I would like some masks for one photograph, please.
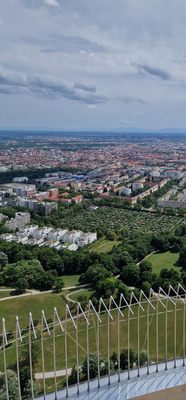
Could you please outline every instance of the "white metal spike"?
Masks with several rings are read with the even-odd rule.
[[[2,318],[2,332],[5,346],[9,345],[8,344],[7,335],[6,331],[6,327],[5,318]]]
[[[16,316],[16,328],[19,339],[21,342],[22,344],[23,338],[22,337],[21,330],[19,322],[19,318],[20,317]]]
[[[57,308],[55,306],[54,309],[54,314],[57,319],[61,329],[64,334],[64,329],[60,318],[58,314]]]
[[[74,320],[74,317],[72,315],[68,304],[66,304],[66,308],[68,313],[69,313],[71,319],[74,326],[75,330],[77,330],[77,326]]]
[[[78,302],[78,306],[81,312],[81,313],[83,316],[87,324],[90,325],[90,324],[86,316],[85,312],[84,312],[80,303],[81,302]]]
[[[49,337],[51,335],[49,327],[47,321],[44,310],[42,310],[42,319],[44,323],[45,327],[45,329],[47,330]],[[44,326],[43,327],[44,329]]]
[[[168,300],[170,300],[175,306],[175,303],[171,297],[170,298],[169,294],[167,294],[160,286],[160,292],[162,292],[166,298]]]
[[[29,314],[29,317],[31,326],[34,336],[35,339],[37,339],[36,331],[34,325],[31,311]]]
[[[89,311],[91,307],[92,308],[96,316],[100,323],[102,323],[102,321],[94,306],[91,300],[89,300]]]
[[[104,301],[101,297],[99,303],[99,315],[101,311],[101,305],[103,305],[106,311],[109,315],[109,316],[111,319],[112,321],[113,319],[113,318],[111,314]]]
[[[8,345],[7,338],[6,329],[5,318],[2,318],[2,328],[3,344],[3,351],[4,367],[5,380],[6,394],[6,400],[9,400],[9,395],[8,378],[7,370],[6,353],[6,345]]]
[[[178,287],[181,288],[185,295],[186,293],[186,291],[180,283],[179,282]]]
[[[152,294],[153,294],[153,297],[154,295],[164,308],[166,308],[165,304],[162,302],[158,294],[154,292],[154,291],[152,288],[150,289]]]
[[[143,290],[141,290],[142,295],[143,295],[149,304],[153,309],[154,311],[155,309],[155,308],[148,297],[146,296]]]
[[[130,306],[131,302],[131,297],[130,295],[130,304],[128,303],[123,294],[121,292],[120,299],[120,306],[121,308],[122,298],[125,303],[127,307],[134,316],[134,313],[131,307],[131,304]]]
[[[109,309],[110,311],[111,309],[111,304],[113,303],[118,311],[121,315],[124,319],[124,315],[121,310],[118,306],[116,302],[113,297],[114,296],[110,296]]]
[[[173,285],[170,285],[170,289],[174,292],[177,298],[178,298],[182,301],[184,301],[184,299],[179,295],[178,291],[175,290],[172,286]]]
[[[136,302],[142,310],[143,311],[145,311],[142,305],[141,304],[141,303],[137,298],[134,293],[133,291],[131,294],[133,299],[134,298],[136,301]],[[141,290],[140,292],[140,298],[141,296]]]

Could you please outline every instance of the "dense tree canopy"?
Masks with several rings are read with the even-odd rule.
[[[186,245],[182,247],[180,251],[179,260],[179,264],[185,271],[186,269]]]
[[[55,282],[55,277],[49,272],[45,272],[39,260],[24,260],[13,264],[9,264],[4,267],[3,272],[3,276],[5,285],[12,287],[17,287],[18,284],[18,290],[23,287],[23,290],[30,289],[34,288],[43,290],[52,288]]]
[[[17,376],[15,372],[11,370],[8,370],[7,372],[8,380],[9,396],[9,400],[17,400],[19,397],[18,385]],[[6,390],[5,375],[4,373],[0,372],[0,399],[3,400],[7,400]]]
[[[0,254],[0,271],[3,270],[3,269],[8,262],[8,258],[6,254],[5,253],[1,251]]]
[[[61,281],[57,279],[67,274],[80,274],[80,282],[86,284],[90,284],[94,290],[94,297],[102,296],[106,298],[112,294],[118,299],[121,292],[121,287],[126,293],[126,285],[140,289],[141,287],[147,293],[150,286],[156,289],[161,285],[166,291],[170,283],[175,287],[180,282],[185,285],[186,281],[184,270],[186,272],[186,225],[182,224],[176,228],[175,232],[161,234],[157,235],[141,232],[132,232],[124,230],[122,233],[123,237],[121,244],[114,246],[112,250],[106,254],[90,251],[89,248],[82,248],[75,252],[71,252],[67,250],[57,250],[50,248],[24,245],[12,242],[11,243],[0,241],[0,285],[6,285],[15,287],[19,293],[28,288],[43,289],[49,289],[55,286],[57,291],[61,285]],[[163,252],[166,250],[179,252],[179,259],[180,273],[173,270],[169,271],[165,268],[159,275],[153,274],[152,267],[148,260],[143,260],[147,255],[153,251],[158,251]],[[116,281],[113,276],[118,276]]]

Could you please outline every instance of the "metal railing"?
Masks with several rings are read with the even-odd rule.
[[[2,322],[0,357],[5,382],[6,400],[10,400],[10,388],[8,372],[12,361],[9,352],[13,349],[17,381],[18,389],[18,399],[23,400],[20,374],[22,355],[21,351],[25,345],[28,350],[28,357],[30,393],[28,398],[33,400],[38,396],[35,392],[35,368],[33,368],[33,346],[39,343],[40,363],[40,372],[42,376],[42,387],[40,391],[42,398],[46,400],[48,373],[45,368],[48,367],[48,351],[50,347],[50,365],[52,363],[52,389],[54,393],[54,398],[58,400],[58,392],[61,387],[58,384],[58,376],[59,364],[63,371],[63,385],[65,389],[65,397],[69,396],[69,371],[75,364],[76,370],[76,379],[77,395],[81,391],[81,372],[83,356],[86,357],[87,370],[86,375],[87,388],[89,392],[91,379],[90,368],[90,359],[93,346],[97,359],[97,369],[96,373],[97,387],[101,386],[101,354],[104,340],[104,354],[107,364],[108,385],[110,385],[112,372],[116,374],[119,383],[121,379],[121,352],[125,346],[127,353],[127,376],[130,381],[133,365],[136,369],[136,376],[140,378],[141,365],[140,352],[145,350],[147,358],[145,362],[146,374],[149,375],[150,371],[149,366],[154,363],[158,373],[160,361],[165,363],[165,371],[168,367],[168,360],[173,359],[175,369],[177,365],[177,360],[181,356],[185,367],[185,345],[186,291],[180,284],[176,290],[170,285],[167,293],[160,287],[157,294],[151,288],[148,296],[141,290],[138,299],[133,291],[128,301],[122,293],[117,303],[112,296],[107,302],[101,298],[96,308],[90,299],[84,311],[79,301],[75,310],[71,310],[68,304],[65,305],[65,312],[61,317],[61,312],[54,307],[52,321],[47,320],[44,310],[41,311],[40,321],[35,324],[31,311],[28,316],[28,324],[27,328],[22,329],[19,316],[15,316],[15,331],[9,332],[6,327],[7,321],[3,317]],[[111,351],[115,351],[117,357],[116,368],[111,372]],[[131,366],[131,353],[134,343],[136,347],[136,363]],[[59,338],[60,340],[60,350],[63,346],[63,357],[59,361]],[[173,340],[171,347],[168,339],[170,335]],[[69,357],[69,351],[73,349],[73,357]],[[179,340],[179,352],[178,349],[178,338]]]

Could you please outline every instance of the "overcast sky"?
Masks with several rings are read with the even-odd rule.
[[[8,127],[17,128],[100,129],[149,129],[186,128],[186,0],[0,0],[0,128]]]

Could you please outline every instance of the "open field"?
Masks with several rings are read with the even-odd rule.
[[[15,328],[14,321],[17,314],[21,315],[20,322],[22,328],[28,327],[28,313],[31,308],[34,320],[40,320],[41,309],[44,308],[48,319],[52,318],[53,307],[57,306],[60,317],[64,319],[64,302],[59,295],[47,294],[49,295],[35,296],[31,299],[27,298],[18,299],[7,302],[6,301],[1,304],[1,316],[6,315],[7,327],[7,332]],[[67,321],[69,368],[76,364],[76,344],[75,346],[76,334],[72,322]],[[60,328],[56,328],[56,353],[57,369],[61,369],[65,368],[64,344],[64,333],[61,332]],[[183,303],[177,300],[177,355],[182,355],[183,342]],[[165,312],[162,306],[159,304],[159,359],[163,361],[165,352]],[[156,319],[154,310],[150,308],[150,361],[155,361],[156,355]],[[168,306],[168,358],[173,358],[173,349],[174,337],[173,333],[174,307],[171,302]],[[140,350],[147,351],[147,339],[146,335],[147,329],[147,305],[144,303],[144,312],[140,310]],[[103,312],[101,316],[102,323],[100,325],[100,352],[106,359],[107,355],[107,328],[108,320],[107,315]],[[131,314],[130,329],[130,347],[137,352],[137,319],[138,307],[134,304],[132,307],[134,315]],[[81,318],[78,323],[79,331],[79,354],[81,364],[86,355],[86,326],[84,320]],[[53,337],[45,334],[45,355],[46,371],[53,370]],[[112,311],[113,320],[109,321],[110,331],[110,352],[117,351],[117,323],[118,315],[116,310]],[[120,331],[121,341],[121,350],[127,347],[127,333],[128,329],[127,314],[127,310],[123,308],[124,314],[124,319],[121,315]],[[96,328],[97,324],[95,316],[91,316],[89,330],[90,352],[96,352]],[[7,349],[7,362],[9,366],[15,359],[15,345],[13,342]],[[38,347],[38,352],[40,352],[40,336],[39,333],[35,342]],[[39,357],[36,372],[41,372],[41,357]],[[0,352],[0,369],[3,369],[3,354]],[[25,346],[27,344],[20,344],[20,351]],[[156,307],[156,300],[154,300],[154,306]],[[40,330],[38,324],[36,330]],[[15,336],[14,332],[12,340]]]
[[[122,242],[120,241],[112,241],[104,239],[103,239],[99,241],[95,243],[94,243],[89,247],[90,251],[93,251],[99,253],[106,253],[112,250],[113,246],[117,246]]]
[[[181,218],[177,216],[173,216],[159,215],[153,213],[142,211],[137,211],[133,210],[102,206],[95,210],[85,209],[78,209],[72,212],[71,208],[65,210],[62,218],[57,221],[53,220],[50,222],[56,226],[56,227],[72,229],[79,229],[85,231],[94,231],[101,230],[105,233],[108,229],[119,230],[123,227],[128,227],[132,231],[143,230],[146,232],[159,232],[163,230],[169,230],[173,229],[175,225],[181,222]]]
[[[6,322],[7,332],[15,328],[15,319],[16,315],[20,315],[20,323],[22,330],[28,326],[28,315],[31,310],[34,320],[38,320],[41,316],[41,310],[44,309],[47,317],[50,318],[52,317],[52,312],[54,307],[58,307],[61,311],[61,315],[65,314],[64,313],[64,301],[61,296],[61,294],[52,293],[42,294],[34,295],[26,297],[20,297],[16,298],[12,297],[12,299],[3,301],[0,304],[0,321],[4,317],[6,318]],[[62,293],[65,294],[65,292]]]
[[[2,298],[9,297],[11,294],[12,290],[9,289],[5,290],[1,290],[0,288],[0,300]]]
[[[69,287],[74,286],[78,284],[78,282],[80,275],[64,275],[66,276],[62,276],[62,278],[64,282],[65,287]]]
[[[153,268],[153,272],[159,274],[163,268],[171,269],[172,268],[177,271],[180,272],[180,269],[177,264],[179,257],[179,253],[175,253],[168,251],[167,252],[161,253],[156,253],[152,254],[146,258],[148,261],[152,263]]]

